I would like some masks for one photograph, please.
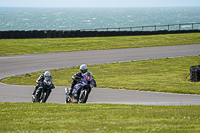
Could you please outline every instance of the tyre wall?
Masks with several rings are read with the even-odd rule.
[[[152,35],[165,34],[169,34],[186,33],[196,33],[200,32],[200,30],[180,30],[170,31],[166,30],[156,31],[79,31],[81,30],[74,31],[56,30],[37,30],[27,31],[21,30],[23,31],[0,31],[0,39],[16,39],[35,38],[65,38],[84,37],[99,37],[118,36],[126,36],[145,35]]]
[[[200,81],[200,65],[196,65],[198,66],[191,66],[190,69],[190,81],[192,82],[196,82]]]

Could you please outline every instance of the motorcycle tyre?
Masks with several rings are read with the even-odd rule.
[[[41,98],[42,101],[40,102],[45,103],[46,103],[47,100],[50,95],[51,91],[51,89],[48,90],[44,92],[43,90],[43,94]]]
[[[48,97],[46,92],[43,92],[40,98],[40,102],[43,103],[45,103]],[[46,99],[46,97],[47,97],[47,98]]]
[[[89,95],[89,90],[82,90],[79,97],[79,103],[86,103]]]
[[[35,103],[36,102],[36,98],[33,98],[32,96],[32,102]]]
[[[42,87],[39,87],[36,92],[35,97],[35,102],[39,102],[43,99],[44,93],[44,91]]]
[[[65,103],[71,103],[71,101],[68,96],[66,96],[66,100]]]

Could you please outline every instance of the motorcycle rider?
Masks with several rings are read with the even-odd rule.
[[[73,76],[72,77],[73,81],[71,82],[71,86],[70,90],[69,95],[72,95],[73,90],[74,86],[84,77],[82,75],[86,73],[88,70],[88,68],[86,64],[82,64],[80,67],[80,72],[78,72]],[[97,86],[95,81],[94,79],[95,84],[94,87],[96,87]]]
[[[53,85],[53,80],[49,71],[44,72],[46,73],[41,74],[37,80],[36,81],[37,85],[36,85],[34,90],[32,94],[32,97],[35,98],[35,94],[37,90],[41,85],[41,84],[44,80],[46,78],[51,82],[52,82]]]

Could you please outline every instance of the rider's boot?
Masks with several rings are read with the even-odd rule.
[[[43,88],[41,87],[40,87],[36,90],[35,97],[35,102],[40,102],[40,98],[41,92]]]
[[[69,90],[69,94],[71,97],[73,89],[71,87]]]
[[[71,88],[69,90],[69,94],[71,97],[73,90],[73,89],[77,82],[74,80],[71,82]]]
[[[36,85],[32,94],[32,97],[35,98],[35,94],[38,88],[39,88],[39,84],[37,85]]]

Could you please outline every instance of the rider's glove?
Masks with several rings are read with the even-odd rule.
[[[55,87],[52,83],[49,88],[50,89],[54,89]]]

